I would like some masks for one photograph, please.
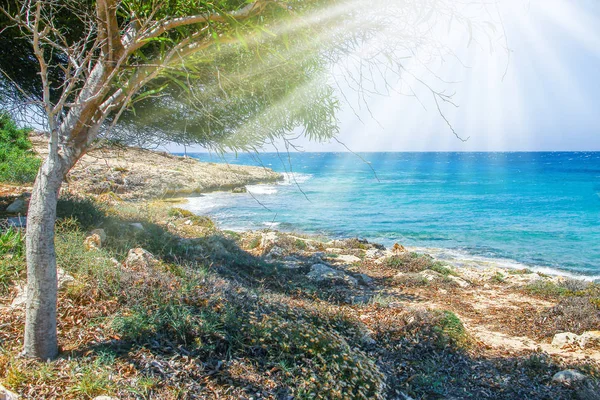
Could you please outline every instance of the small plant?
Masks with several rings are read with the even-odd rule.
[[[250,241],[248,244],[247,248],[251,250],[255,249],[259,247],[261,243],[261,237],[257,236],[254,236]]]
[[[196,215],[195,214],[188,210],[187,210],[180,208],[174,207],[176,208],[172,208],[168,211],[168,215],[171,217],[182,218],[188,218],[193,217]]]
[[[5,113],[0,113],[0,181],[12,183],[28,183],[33,182],[41,165],[41,161],[31,150],[32,146],[28,137],[29,129],[19,129],[9,115]]]
[[[24,236],[21,230],[20,230],[11,227],[0,235],[0,294],[4,294],[8,292],[14,281],[15,281],[25,272],[24,247]]]
[[[502,273],[497,271],[489,280],[495,283],[501,284],[505,282],[506,278]]]
[[[295,247],[301,250],[306,250],[307,246],[307,245],[305,241],[300,239],[296,239],[295,243]]]

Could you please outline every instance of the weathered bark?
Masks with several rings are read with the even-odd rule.
[[[65,167],[60,156],[52,150],[40,169],[33,188],[27,219],[26,247],[27,267],[27,296],[25,333],[23,355],[44,360],[53,359],[58,355],[57,330],[57,271],[56,256],[54,244],[56,209],[60,189],[65,173]]]

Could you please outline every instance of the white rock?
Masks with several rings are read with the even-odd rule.
[[[335,262],[339,262],[343,263],[350,264],[358,262],[362,262],[360,258],[353,255],[346,255],[342,254],[335,258]]]
[[[110,396],[103,395],[101,396],[97,396],[92,399],[94,400],[119,400],[118,398]]]
[[[143,269],[147,268],[157,262],[156,258],[149,252],[142,248],[136,248],[130,250],[125,261],[125,267],[133,269]]]
[[[575,370],[570,369],[564,370],[559,372],[554,375],[552,379],[553,381],[567,386],[571,386],[572,384],[580,382],[586,380],[586,376]]]
[[[457,284],[459,287],[464,288],[469,287],[470,285],[468,282],[461,278],[456,276],[450,275],[449,274],[448,278]]]
[[[580,335],[578,343],[582,349],[591,348],[600,348],[600,331],[588,331]]]
[[[579,346],[579,341],[580,337],[577,334],[569,332],[565,332],[557,334],[553,337],[552,346],[562,349],[575,346]]]
[[[366,258],[373,259],[377,259],[386,255],[385,251],[377,249],[368,249],[370,250],[366,250],[365,255]]]

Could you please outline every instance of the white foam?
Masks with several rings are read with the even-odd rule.
[[[445,261],[454,266],[459,267],[487,268],[491,267],[507,269],[530,269],[532,271],[554,276],[560,276],[588,281],[593,281],[600,280],[600,275],[584,275],[546,266],[528,265],[513,260],[502,258],[495,258],[473,255],[466,252],[454,249],[415,247],[406,247],[411,251],[429,254],[437,259]]]
[[[255,195],[269,195],[276,194],[278,191],[276,187],[268,185],[247,185],[246,187],[247,191]]]
[[[262,225],[266,226],[272,229],[275,228],[280,225],[280,222],[262,222]]]
[[[294,172],[288,172],[283,174],[283,181],[282,181],[277,184],[282,185],[292,185],[301,184],[306,182],[312,178],[314,176],[311,174],[302,173]]]

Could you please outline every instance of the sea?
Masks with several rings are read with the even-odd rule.
[[[266,228],[343,238],[357,237],[390,246],[396,243],[428,253],[457,265],[490,265],[512,268],[528,268],[546,273],[580,277],[589,280],[600,280],[600,152],[509,152],[505,153],[433,152],[321,153],[296,152],[284,153],[241,154],[221,156],[205,153],[187,155],[208,162],[263,166],[284,174],[285,179],[279,183],[247,186],[247,193],[239,194],[216,192],[189,199],[185,207],[198,214],[211,216],[223,230],[258,230]]]

